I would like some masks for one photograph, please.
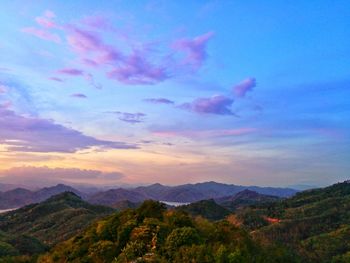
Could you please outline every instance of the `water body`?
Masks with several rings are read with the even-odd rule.
[[[18,209],[16,208],[10,208],[12,209],[8,209],[0,210],[0,214],[3,213],[7,212]]]
[[[175,202],[163,201],[159,201],[167,205],[173,206],[177,207],[178,206],[191,204],[189,203]]]

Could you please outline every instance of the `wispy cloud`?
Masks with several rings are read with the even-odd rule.
[[[78,69],[72,68],[63,68],[65,69],[61,69],[56,72],[59,74],[66,75],[77,76],[81,76],[85,73],[83,71]]]
[[[146,114],[138,112],[136,113],[123,112],[117,111],[112,111],[107,113],[110,113],[118,115],[118,119],[125,122],[133,124],[138,123],[140,123],[144,121],[144,116],[145,118]]]
[[[63,82],[64,80],[60,78],[56,77],[49,77],[49,79],[57,82]]]
[[[29,34],[30,34],[39,38],[50,41],[58,43],[61,43],[61,39],[59,35],[55,34],[43,29],[32,27],[26,27],[22,29],[22,32]]]
[[[152,133],[157,136],[162,137],[185,137],[194,139],[197,138],[203,138],[222,137],[237,136],[241,136],[253,133],[257,131],[257,129],[253,128],[240,128],[236,129],[228,129],[206,130],[178,130],[180,131],[172,130],[165,130],[153,131]]]
[[[174,104],[175,102],[171,100],[164,98],[150,98],[142,100],[149,103],[158,104]]]
[[[82,99],[86,99],[88,97],[84,94],[80,93],[73,93],[75,94],[71,94],[71,97]]]

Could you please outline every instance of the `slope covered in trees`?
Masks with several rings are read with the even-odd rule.
[[[186,212],[173,210],[167,211],[163,203],[152,201],[146,201],[137,209],[131,209],[115,214],[95,223],[84,232],[58,245],[51,251],[40,258],[38,262],[161,262],[211,262],[295,262],[293,256],[284,249],[271,247],[268,249],[264,248],[250,238],[248,233],[226,221],[210,222],[202,218],[193,219]]]
[[[277,243],[291,247],[306,260],[313,262],[349,262],[350,248],[350,182],[343,182],[325,188],[310,190],[298,193],[294,197],[269,204],[258,205],[246,209],[237,216],[238,220],[249,229],[253,231],[256,238],[266,243]]]
[[[52,197],[42,203],[29,205],[17,210],[11,211],[0,215],[0,257],[18,255],[31,255],[43,252],[56,243],[66,240],[86,228],[92,221],[112,213],[114,210],[107,207],[92,205],[81,200],[81,198],[70,192],[66,192]]]

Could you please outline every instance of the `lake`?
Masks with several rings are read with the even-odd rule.
[[[175,206],[187,205],[191,203],[174,202],[164,201],[163,201],[159,201],[167,205],[173,206],[177,207]]]

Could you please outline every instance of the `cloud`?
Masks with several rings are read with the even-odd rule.
[[[56,77],[49,77],[49,79],[57,82],[63,82],[63,79]]]
[[[52,33],[46,30],[33,27],[27,27],[20,30],[23,32],[37,37],[42,39],[58,43],[61,43],[61,39],[58,34]]]
[[[10,169],[6,170],[0,171],[0,177],[2,182],[10,183],[15,184],[21,184],[34,186],[38,187],[51,185],[61,183],[106,183],[117,182],[125,176],[119,172],[105,172],[97,170],[93,170],[73,168],[51,168],[44,166],[42,167],[24,166],[21,167],[14,167]]]
[[[84,77],[91,86],[97,89],[102,89],[102,85],[95,82],[95,80],[92,74],[88,73],[87,72],[84,76]]]
[[[168,100],[170,99],[162,98],[147,98],[149,99],[144,99],[143,101],[155,104],[174,104],[174,101]]]
[[[85,25],[92,28],[99,30],[112,30],[113,28],[113,27],[110,22],[106,17],[100,15],[96,15],[94,16],[88,16],[82,19],[81,22]]]
[[[257,131],[258,130],[254,128],[244,127],[246,128],[231,129],[227,129],[207,130],[187,130],[179,131],[167,130],[153,131],[153,134],[160,137],[185,137],[194,139],[197,138],[203,138],[220,137],[237,136],[241,136],[253,133]]]
[[[132,113],[116,111],[112,111],[114,112],[107,112],[110,113],[115,114],[119,116],[119,120],[133,124],[138,123],[140,123],[144,121],[144,116],[145,118],[146,114],[138,112],[139,113]]]
[[[84,54],[89,52],[93,52],[100,51],[104,46],[101,39],[99,37],[96,33],[80,29],[74,26],[70,26],[68,29],[69,34],[67,36],[67,40],[70,46],[71,46],[73,50],[81,54]]]
[[[35,20],[41,27],[48,28],[59,28],[59,27],[54,21],[54,19],[56,16],[52,11],[48,10],[46,10],[43,16],[36,17]]]
[[[3,94],[7,92],[7,87],[4,85],[0,84],[0,94]]]
[[[134,51],[131,55],[127,57],[122,65],[114,67],[111,71],[107,73],[107,76],[112,79],[115,79],[125,84],[137,85],[138,84],[155,84],[169,78],[164,67],[154,65],[148,62],[146,58],[145,54],[139,51]]]
[[[234,115],[234,114],[230,108],[233,104],[234,100],[228,97],[221,95],[217,95],[207,98],[198,98],[193,101],[194,102],[189,103],[185,103],[179,106],[179,108],[185,109],[196,113],[203,114],[229,115]]]
[[[71,94],[71,97],[83,99],[86,99],[88,97],[84,94],[80,93],[73,93],[75,94]]]
[[[233,91],[236,97],[242,98],[246,96],[246,93],[252,91],[253,89],[256,85],[256,79],[254,78],[247,78],[233,87]]]
[[[178,40],[173,44],[173,48],[178,51],[185,52],[186,54],[185,60],[185,64],[189,64],[190,65],[195,69],[197,69],[202,66],[208,55],[207,54],[206,47],[209,40],[213,37],[214,33],[212,32],[208,32],[208,33],[198,36],[192,39],[182,39]]]
[[[72,153],[84,149],[88,149],[93,147],[115,149],[134,149],[138,148],[137,145],[119,142],[100,140],[90,136],[85,135],[78,131],[55,123],[51,120],[43,119],[36,117],[31,117],[19,115],[13,111],[8,109],[5,107],[0,105],[0,144],[5,145],[8,151],[23,152],[55,152]]]
[[[78,69],[72,68],[63,68],[65,69],[61,69],[56,72],[63,75],[79,76],[81,76],[85,73],[83,71]]]

